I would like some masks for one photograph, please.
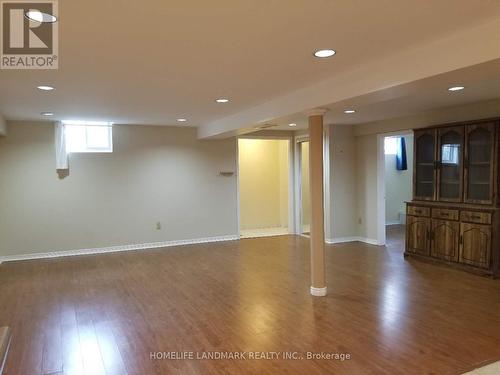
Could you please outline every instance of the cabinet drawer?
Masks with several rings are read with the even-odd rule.
[[[458,221],[459,219],[459,212],[458,210],[448,209],[438,209],[434,208],[433,210],[432,208],[432,217],[435,218],[447,220],[453,220]]]
[[[460,219],[461,221],[466,222],[476,223],[483,224],[491,224],[492,220],[491,215],[491,213],[484,212],[462,211],[461,210]]]
[[[430,217],[430,209],[429,207],[413,206],[408,206],[407,209],[407,213],[408,215],[419,216]]]

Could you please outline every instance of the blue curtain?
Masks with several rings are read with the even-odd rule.
[[[398,147],[396,157],[396,169],[399,170],[407,170],[407,159],[406,150],[405,139],[404,137],[400,137],[398,143]]]

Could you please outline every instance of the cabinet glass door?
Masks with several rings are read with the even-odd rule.
[[[419,200],[434,200],[435,172],[435,130],[425,130],[423,131],[415,131],[415,167],[414,190],[414,199]]]
[[[442,201],[447,201],[460,202],[462,199],[463,149],[463,137],[464,127],[454,127],[439,129],[439,172],[438,199]]]
[[[466,183],[465,200],[470,203],[474,203],[485,204],[492,203],[493,179],[493,152],[494,124],[489,124],[473,125],[467,126],[466,135],[466,162],[465,179]]]

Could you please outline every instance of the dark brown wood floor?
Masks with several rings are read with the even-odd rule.
[[[401,230],[392,228],[387,248],[355,243],[327,246],[328,297],[310,297],[308,239],[296,236],[285,236],[155,250],[10,263],[0,265],[0,325],[10,325],[13,330],[13,340],[5,371],[6,375],[35,374],[213,374],[224,373],[371,374],[458,374],[479,364],[500,359],[500,282],[433,265],[403,260]],[[351,354],[351,360],[248,360],[244,361],[176,360],[150,360],[150,353],[168,351],[257,351],[338,352]]]

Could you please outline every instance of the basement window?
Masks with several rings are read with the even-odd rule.
[[[109,153],[113,152],[112,130],[112,123],[108,122],[73,121],[63,121],[64,127],[66,146],[66,153]]]
[[[384,141],[384,151],[385,155],[396,155],[398,150],[399,141],[400,137],[386,137]]]

